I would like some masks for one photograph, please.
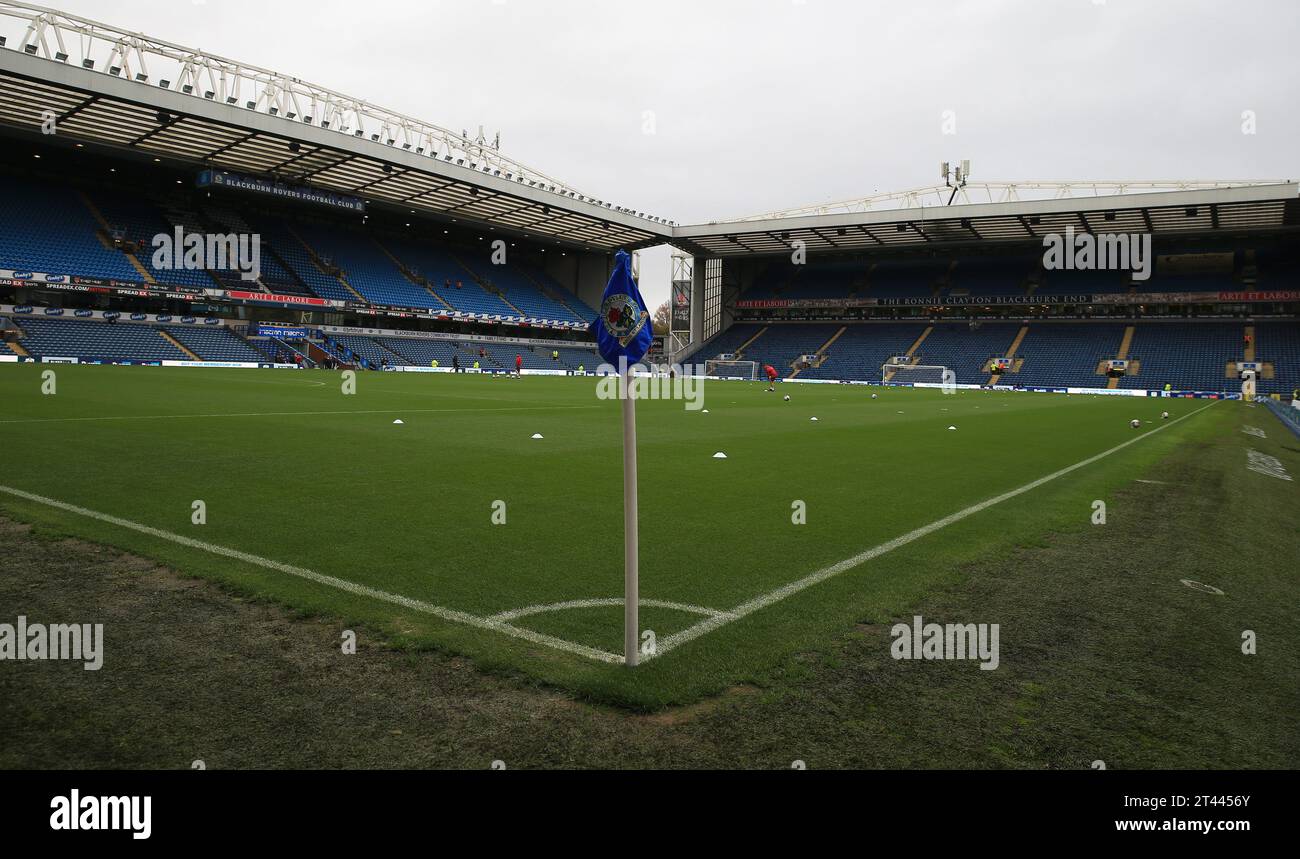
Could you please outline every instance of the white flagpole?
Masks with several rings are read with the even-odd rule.
[[[639,626],[638,513],[635,402],[632,395],[632,369],[623,358],[622,394],[624,465],[625,561],[625,663],[629,668],[638,665],[639,647]]]

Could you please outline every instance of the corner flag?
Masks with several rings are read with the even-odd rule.
[[[629,365],[640,361],[649,349],[653,336],[653,329],[650,315],[631,272],[631,258],[627,252],[620,250],[615,256],[615,266],[602,297],[600,312],[594,326],[599,352],[610,365],[619,366],[619,358],[626,358]]]
[[[607,363],[619,368],[624,434],[625,613],[624,663],[630,667],[637,666],[639,659],[639,635],[638,526],[635,404],[632,394],[632,365],[641,360],[649,349],[653,335],[650,315],[632,276],[630,254],[620,250],[615,257],[615,266],[603,295],[599,314],[592,326],[600,353]]]

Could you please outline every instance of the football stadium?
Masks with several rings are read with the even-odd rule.
[[[1300,653],[1295,634],[1300,407],[1300,187],[1261,164],[1257,178],[989,180],[953,137],[951,161],[923,167],[930,184],[878,189],[843,179],[841,201],[706,221],[621,200],[616,163],[599,198],[512,158],[498,136],[383,107],[384,89],[349,94],[241,59],[239,43],[183,46],[127,9],[108,22],[24,3],[0,2],[0,607],[0,766],[9,769],[479,768],[1290,769],[1300,764]],[[99,667],[35,664],[61,658],[57,635],[31,634],[37,624],[84,624],[83,656],[103,624]],[[696,175],[689,192],[715,213],[730,204]],[[326,712],[349,711],[352,741]],[[1111,176],[1131,173],[1117,148]]]

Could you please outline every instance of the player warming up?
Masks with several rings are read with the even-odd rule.
[[[775,389],[775,385],[778,375],[777,370],[769,364],[763,366],[763,369],[769,383],[768,391],[772,393]]]

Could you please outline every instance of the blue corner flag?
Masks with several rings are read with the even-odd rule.
[[[615,256],[615,267],[603,295],[598,317],[593,324],[599,351],[607,363],[617,366],[621,357],[625,357],[629,365],[639,362],[649,349],[654,334],[650,315],[631,272],[631,256],[621,249]]]

